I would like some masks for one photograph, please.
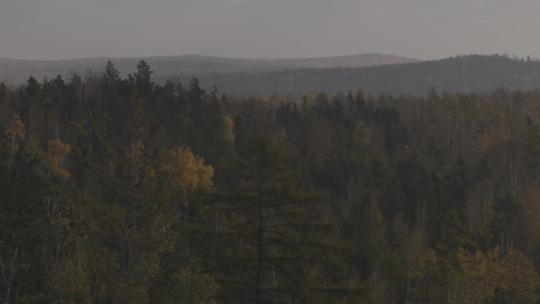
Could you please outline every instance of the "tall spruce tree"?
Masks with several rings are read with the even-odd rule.
[[[219,269],[223,286],[221,294],[224,303],[307,303],[310,291],[314,287],[309,278],[316,276],[317,267],[323,263],[325,250],[330,250],[324,242],[324,233],[331,234],[330,230],[323,231],[323,227],[328,228],[318,210],[320,197],[303,189],[295,172],[291,167],[291,160],[284,142],[278,138],[267,138],[259,137],[252,142],[252,149],[248,156],[237,160],[236,179],[232,188],[219,192],[212,196],[212,218],[214,230],[215,254],[215,267]]]

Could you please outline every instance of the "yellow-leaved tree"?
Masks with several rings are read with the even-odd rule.
[[[192,192],[203,190],[209,190],[212,186],[213,168],[209,165],[205,165],[204,160],[200,157],[196,155],[189,148],[177,147],[170,150],[168,154],[168,158],[166,164],[161,168],[167,177],[167,179],[169,188],[176,197],[181,200],[181,204],[186,208],[186,195]]]
[[[538,289],[540,285],[540,280],[537,273],[535,271],[531,260],[518,250],[512,250],[499,259],[496,267],[498,276],[496,276],[499,283],[499,288],[512,303],[536,303],[539,298]]]
[[[205,192],[211,189],[213,185],[213,169],[211,165],[206,165],[203,158],[194,154],[189,148],[181,147],[176,147],[168,150],[162,166],[157,174],[164,182],[162,186],[164,190],[162,197],[171,202],[172,209],[168,210],[177,217],[170,218],[173,228],[177,234],[172,244],[174,250],[162,256],[166,261],[176,266],[170,267],[154,282],[151,302],[159,304],[164,303],[178,303],[211,304],[215,303],[215,296],[218,286],[213,276],[204,272],[196,257],[191,254],[193,238],[196,237],[192,230],[197,228],[192,227],[186,211],[190,206],[190,194],[198,192]],[[162,215],[161,222],[167,217]]]
[[[480,251],[476,251],[474,254],[466,251],[462,251],[458,253],[459,264],[461,271],[463,291],[463,303],[485,303],[493,298],[495,294],[496,284],[497,283],[490,274],[490,264],[487,257]]]
[[[64,161],[67,156],[71,150],[71,146],[67,144],[58,139],[50,140],[49,139],[48,144],[47,151],[44,157],[46,166],[48,171],[50,175],[67,179],[71,176],[70,172],[64,167]]]
[[[24,124],[18,115],[14,114],[11,119],[8,123],[5,132],[8,139],[10,143],[10,149],[14,150],[18,147],[21,141],[25,138],[26,134],[26,129]]]
[[[225,116],[223,119],[223,128],[222,139],[225,145],[230,146],[234,145],[235,135],[235,126],[233,118],[229,116]]]

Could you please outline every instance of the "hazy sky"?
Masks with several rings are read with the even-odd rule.
[[[32,59],[50,59],[107,56],[136,56],[197,54],[232,57],[300,57],[325,56],[377,52],[415,57],[425,59],[472,53],[499,53],[540,56],[540,0],[534,0],[0,0],[0,57]]]

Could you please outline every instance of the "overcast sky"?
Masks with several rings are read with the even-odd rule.
[[[540,56],[540,0],[534,0],[0,0],[0,57],[31,59],[55,59],[106,56],[131,56],[199,54],[232,57],[303,57],[326,56],[379,52],[426,59],[473,53],[491,54],[495,53]]]

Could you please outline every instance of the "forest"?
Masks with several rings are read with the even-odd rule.
[[[495,90],[484,93],[446,93],[433,90],[425,95],[380,95],[354,91],[315,93],[303,96],[237,97],[204,88],[200,80],[156,82],[150,66],[141,60],[135,73],[123,77],[110,61],[101,74],[37,80],[31,76],[23,86],[0,84],[0,295],[1,303],[206,304],[388,304],[460,303],[533,304],[540,302],[540,91]]]

